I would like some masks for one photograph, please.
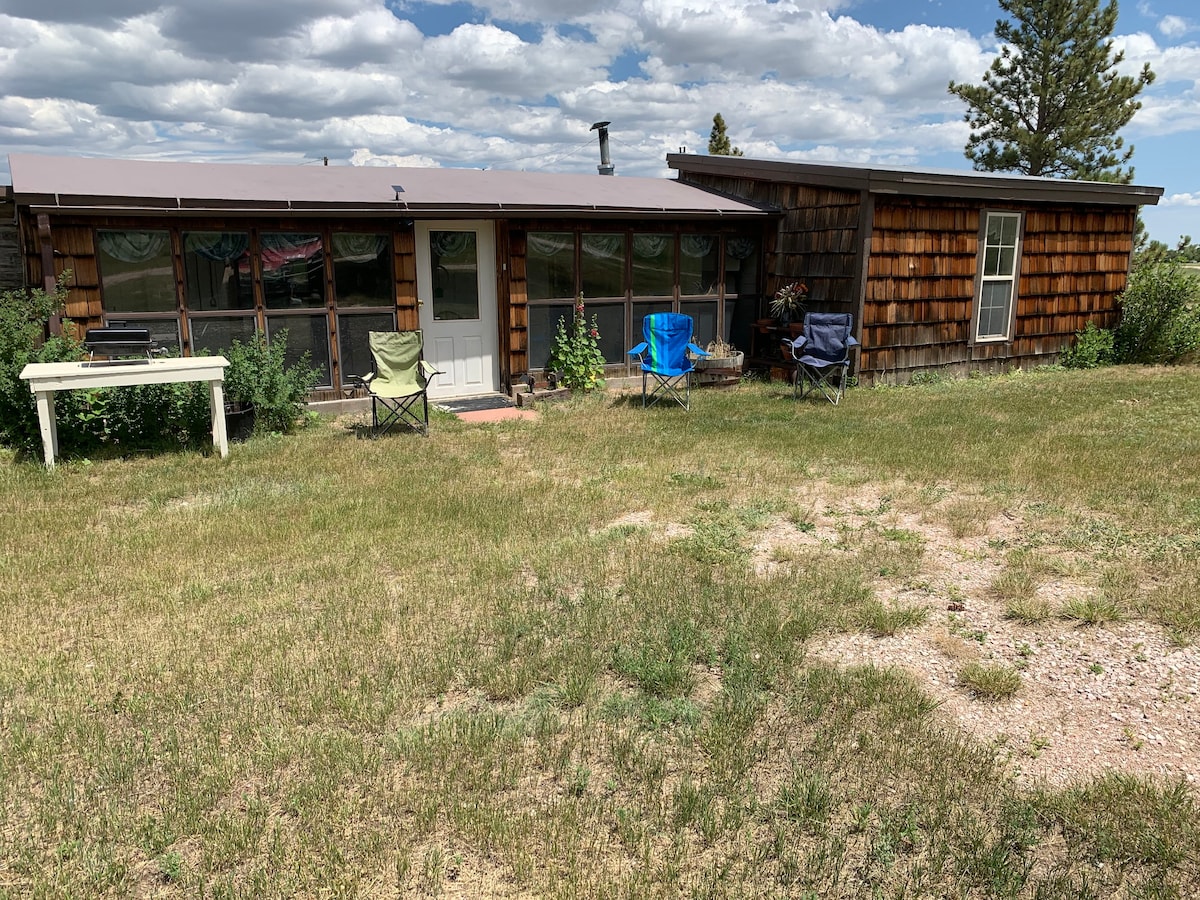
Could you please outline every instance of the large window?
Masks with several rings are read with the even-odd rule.
[[[185,301],[190,312],[242,310],[254,310],[252,269],[250,261],[249,236],[246,232],[184,232],[182,244],[183,251]]]
[[[527,239],[527,296],[530,301],[541,301],[573,298],[575,294],[575,235],[570,232],[530,232]]]
[[[980,342],[1009,340],[1011,335],[1013,304],[1016,291],[1021,223],[1020,213],[990,212],[986,214],[982,243],[976,315],[975,339]]]
[[[675,234],[634,234],[632,242],[632,292],[635,297],[672,297],[675,292]]]
[[[380,233],[333,233],[331,241],[331,252],[337,310],[337,339],[339,367],[342,385],[348,385],[350,376],[361,376],[371,372],[373,364],[368,342],[369,331],[395,331],[393,256],[391,235]],[[297,346],[289,339],[289,352]]]
[[[623,297],[625,293],[626,245],[624,233],[584,233],[581,238],[581,269],[582,291],[586,299]]]
[[[123,317],[127,314],[174,312],[177,308],[172,252],[169,233],[165,231],[133,231],[99,230],[97,234],[98,260],[106,315]]]

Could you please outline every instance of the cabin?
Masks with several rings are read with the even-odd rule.
[[[306,352],[323,377],[314,399],[337,399],[350,393],[349,376],[371,371],[367,334],[371,330],[423,329],[426,357],[442,371],[429,395],[439,399],[504,391],[545,367],[559,317],[570,318],[580,293],[599,325],[601,347],[613,376],[631,371],[625,351],[640,339],[642,318],[651,311],[678,310],[693,316],[701,343],[727,336],[734,318],[754,319],[760,300],[762,246],[777,217],[771,210],[669,179],[420,168],[243,165],[11,155],[10,164],[22,262],[27,283],[43,284],[65,270],[72,272],[66,316],[83,328],[124,323],[149,328],[158,344],[186,355],[219,351],[259,330],[270,338],[286,328],[289,356]]]
[[[72,272],[66,316],[82,328],[119,324],[147,326],[158,344],[186,355],[223,351],[236,339],[287,332],[289,357],[307,353],[322,379],[314,400],[351,396],[351,376],[369,372],[368,331],[422,329],[428,358],[443,372],[429,393],[436,399],[506,391],[543,372],[559,319],[569,319],[580,294],[598,325],[609,378],[634,373],[625,351],[639,340],[645,314],[670,310],[690,314],[699,344],[721,338],[748,352],[748,366],[780,367],[779,338],[788,333],[769,318],[768,298],[782,285],[799,280],[810,286],[809,309],[852,312],[861,346],[854,364],[861,382],[908,380],[920,370],[992,371],[1051,362],[1089,320],[1111,326],[1129,270],[1137,208],[1162,196],[1159,188],[953,172],[944,173],[677,154],[666,157],[677,179],[422,168],[281,166],[49,157],[11,154],[11,185],[0,197],[0,278],[45,286],[66,269]]]
[[[1125,288],[1130,269],[1138,207],[1157,204],[1162,188],[961,171],[943,172],[676,154],[666,158],[682,182],[771,208],[782,214],[764,247],[764,291],[767,297],[784,284],[800,280],[809,286],[808,309],[852,313],[860,346],[856,367],[860,383],[909,381],[916,372],[935,369],[962,376],[973,371],[996,372],[1051,363],[1089,321],[1110,328],[1118,318],[1117,295]],[[776,340],[760,341],[749,363],[770,364]],[[754,343],[754,331],[740,337]],[[777,335],[764,325],[757,331]]]

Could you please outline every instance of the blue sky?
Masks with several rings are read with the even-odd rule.
[[[669,176],[663,157],[681,147],[703,152],[714,112],[724,114],[732,141],[751,157],[966,169],[964,106],[945,91],[949,80],[978,82],[997,49],[991,31],[1001,11],[994,3],[929,0],[488,0],[480,3],[403,0],[291,0],[285,4],[250,4],[242,0],[0,0],[0,182],[7,180],[7,152],[24,152],[310,164],[427,165],[556,171],[595,171],[598,155],[591,122],[609,119],[617,175]],[[1200,12],[1191,0],[1124,0],[1115,37],[1132,73],[1148,61],[1159,78],[1143,95],[1144,107],[1123,134],[1135,147],[1136,182],[1166,188],[1165,202],[1144,212],[1152,236],[1173,244],[1182,233],[1200,237],[1200,181],[1191,150],[1200,139]]]

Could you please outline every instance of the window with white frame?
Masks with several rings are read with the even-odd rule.
[[[975,319],[975,341],[981,342],[1010,340],[1011,336],[1012,313],[1015,297],[1020,245],[1021,213],[987,212],[983,237],[982,256]]]

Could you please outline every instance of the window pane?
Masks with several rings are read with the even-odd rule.
[[[581,240],[582,291],[586,299],[624,296],[624,277],[626,258],[625,239],[623,234],[583,234]]]
[[[574,235],[568,232],[530,232],[527,239],[527,295],[529,300],[575,298]]]
[[[682,295],[715,295],[717,291],[719,270],[719,238],[714,235],[695,235],[683,234],[680,239],[680,291]]]
[[[979,338],[1006,337],[1009,318],[1009,301],[1011,294],[1011,283],[1007,281],[986,282],[982,287],[978,328],[977,334]]]
[[[999,245],[1002,240],[1003,224],[1003,219],[1000,215],[989,214],[987,218],[986,227],[986,242],[988,246],[994,247]]]
[[[331,238],[336,300],[339,307],[370,306],[394,306],[394,280],[392,274],[391,238],[385,234],[336,233]]]
[[[629,348],[625,335],[625,308],[624,303],[588,305],[585,309],[585,315],[589,324],[596,317],[599,333],[598,346],[607,364],[623,364],[626,360],[626,352]]]
[[[394,314],[387,314],[338,315],[339,355],[342,384],[348,383],[348,375],[365,375],[373,371],[373,362],[369,347],[369,331],[395,331]]]
[[[248,234],[241,232],[186,232],[183,236],[183,258],[185,285],[185,301],[189,309],[194,311],[250,309],[254,306]]]
[[[681,311],[686,314],[692,316],[694,321],[693,336],[699,346],[704,347],[710,342],[715,340],[717,336],[716,322],[717,318],[717,301],[681,302]]]
[[[545,369],[560,316],[569,323],[573,312],[573,304],[532,305],[528,309],[528,337],[529,341],[528,366],[532,369]]]
[[[1015,246],[1017,242],[1017,232],[1019,220],[1018,216],[1003,216],[1002,243],[1006,246]]]
[[[265,233],[260,238],[265,301],[268,308],[323,307],[325,302],[324,297],[325,278],[322,240],[319,234]]]
[[[233,340],[246,341],[252,338],[255,332],[255,320],[253,316],[239,316],[235,317],[189,317],[189,326],[193,353],[204,351],[216,355],[220,355],[230,348]]]
[[[674,296],[674,270],[675,248],[674,236],[669,234],[634,234],[633,239],[632,293],[636,296]]]
[[[435,321],[480,319],[477,249],[475,233],[470,231],[432,231],[429,236],[431,265],[433,281],[433,312]]]
[[[317,387],[327,387],[332,384],[327,320],[325,314],[317,315],[281,316],[268,317],[268,342],[286,330],[287,345],[284,355],[285,364],[290,367],[299,363],[304,355],[308,354],[308,365],[323,373]]]
[[[725,238],[725,285],[726,295],[751,294],[757,293],[758,271],[760,252],[759,238],[754,237],[737,236]]]
[[[988,247],[985,251],[983,275],[988,276],[994,276],[999,274],[999,256],[1000,250],[996,247]]]
[[[1015,247],[1004,247],[999,252],[998,275],[1011,276],[1015,274]]]
[[[101,278],[103,303],[106,312],[159,312],[174,311],[177,307],[170,240],[167,231],[118,231],[98,230],[97,235],[98,262]]]

